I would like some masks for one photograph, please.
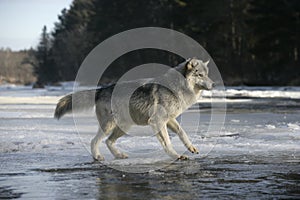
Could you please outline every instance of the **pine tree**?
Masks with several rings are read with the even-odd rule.
[[[290,0],[289,1],[283,0],[271,1],[261,0],[259,1],[251,1],[251,6],[248,11],[250,18],[249,23],[253,28],[253,34],[254,44],[251,50],[255,56],[260,67],[261,78],[266,80],[272,84],[284,84],[289,80],[297,79],[298,75],[294,72],[300,72],[299,67],[299,49],[300,45],[299,38],[300,33],[299,29],[300,25],[300,1]]]
[[[53,32],[48,56],[57,70],[56,76],[63,80],[74,80],[78,69],[86,55],[97,45],[104,40],[113,35],[129,29],[148,26],[170,28],[185,33],[200,43],[210,54],[214,59],[221,73],[226,84],[266,85],[275,84],[300,84],[297,74],[300,74],[299,59],[300,0],[282,0],[274,1],[262,0],[258,1],[250,0],[212,0],[208,1],[190,0],[150,0],[141,5],[141,0],[118,0],[114,1],[108,0],[74,0],[70,8],[63,10]],[[159,62],[170,65],[174,65],[181,59],[169,53],[151,50],[135,51],[120,57],[111,66],[110,75],[112,79],[127,71],[131,67],[148,62]]]
[[[51,42],[49,34],[47,31],[47,27],[45,25],[42,30],[40,41],[35,52],[34,51],[34,55],[36,62],[34,69],[35,73],[37,74],[38,80],[37,79],[38,85],[46,83],[52,83],[57,81],[58,79],[57,72],[52,60],[51,55],[50,48],[51,50]]]
[[[90,19],[92,0],[74,0],[69,10],[64,9],[59,17],[59,22],[55,24],[55,28],[52,34],[53,38],[53,44],[51,50],[53,53],[53,61],[55,65],[62,80],[67,81],[75,79],[77,71],[85,57],[90,50],[87,46],[88,42],[88,36],[86,28],[87,27],[87,23]]]

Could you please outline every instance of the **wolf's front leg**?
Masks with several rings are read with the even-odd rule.
[[[171,143],[167,129],[166,125],[162,125],[164,126],[161,126],[159,132],[154,126],[153,128],[154,132],[155,132],[158,139],[162,145],[166,153],[171,157],[175,159],[185,160],[189,158],[188,157],[184,155],[179,155],[174,149]]]
[[[190,152],[198,154],[199,152],[197,148],[193,146],[186,133],[182,128],[178,122],[177,123],[176,119],[172,119],[168,121],[167,126],[168,128],[178,135],[181,140],[183,143],[187,148]]]

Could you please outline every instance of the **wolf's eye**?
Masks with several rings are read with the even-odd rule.
[[[198,76],[203,77],[203,74],[198,74]]]

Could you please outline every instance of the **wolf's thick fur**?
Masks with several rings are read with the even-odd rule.
[[[195,153],[199,152],[192,144],[187,135],[175,118],[196,102],[200,95],[202,90],[210,90],[213,86],[213,82],[208,76],[208,63],[197,59],[189,59],[155,79],[142,79],[134,81],[123,82],[121,85],[121,92],[114,94],[114,101],[115,109],[112,111],[112,94],[117,86],[113,85],[103,88],[92,90],[86,90],[67,95],[59,100],[54,114],[55,118],[59,119],[65,114],[72,111],[78,111],[94,106],[85,102],[95,97],[96,114],[100,126],[97,134],[91,142],[91,151],[95,160],[104,160],[103,156],[99,152],[98,146],[100,142],[105,136],[109,135],[106,143],[113,155],[117,158],[127,158],[127,155],[119,151],[114,145],[117,139],[125,134],[132,125],[150,125],[158,138],[167,154],[173,158],[180,159],[187,159],[187,156],[178,154],[173,148],[167,130],[167,128],[176,133],[190,152]],[[130,97],[129,104],[126,104],[126,88],[137,88]],[[77,106],[72,108],[72,102]]]

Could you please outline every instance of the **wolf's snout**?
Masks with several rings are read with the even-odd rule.
[[[206,89],[207,90],[212,90],[214,86],[214,82],[207,84]]]
[[[207,90],[212,90],[214,88],[215,84],[214,80],[213,82],[209,77],[205,83],[204,88]]]

